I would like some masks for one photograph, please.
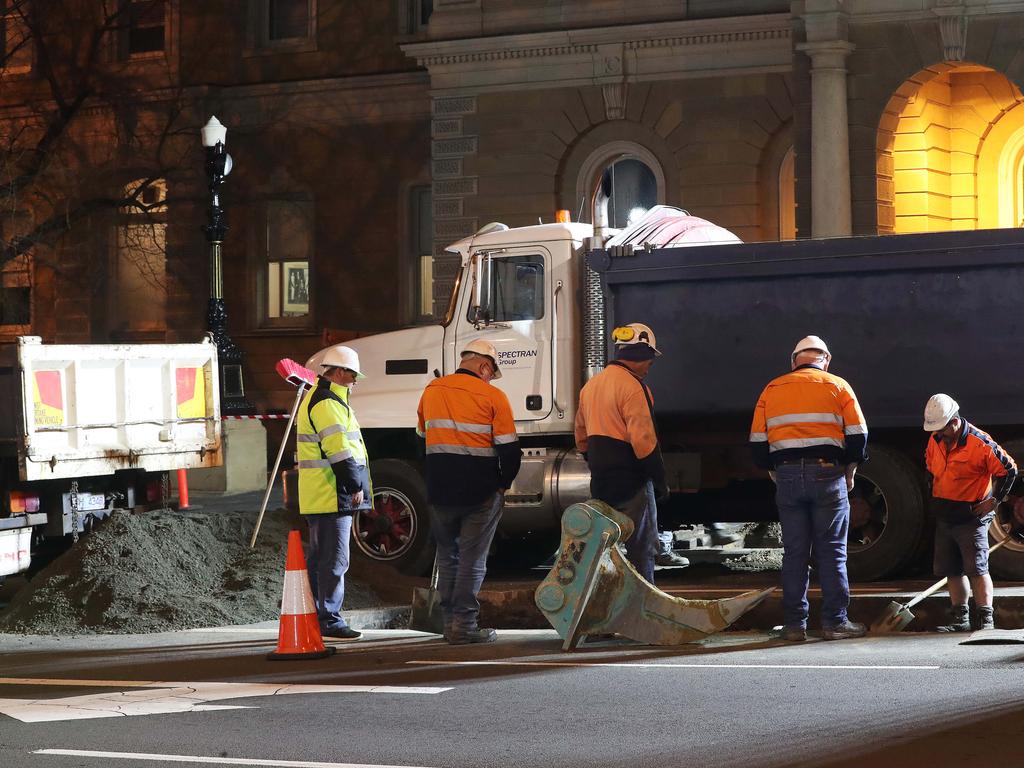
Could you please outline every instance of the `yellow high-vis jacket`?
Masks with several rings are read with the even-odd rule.
[[[749,438],[755,462],[761,468],[770,469],[788,461],[810,458],[831,461],[844,465],[860,463],[866,459],[867,424],[853,390],[846,381],[813,365],[804,365],[770,382],[760,395],[755,408]]]
[[[372,491],[366,450],[355,414],[349,403],[349,389],[319,377],[316,386],[305,396],[299,410],[297,421],[297,444],[299,484],[299,506],[301,514],[348,513],[372,507]],[[353,507],[351,496],[363,490],[363,502]]]

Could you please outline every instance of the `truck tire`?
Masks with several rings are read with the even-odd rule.
[[[921,471],[901,453],[883,446],[872,446],[869,459],[858,470],[854,490],[850,493],[851,519],[848,541],[848,574],[852,581],[872,581],[890,577],[905,567],[915,556],[926,528],[925,504]]]
[[[434,547],[430,531],[430,523],[425,482],[416,465],[399,460],[383,459],[370,464],[374,498],[374,509],[357,513],[353,518],[352,535],[352,556],[368,562],[389,565],[404,574],[414,576],[429,575],[433,565]]]
[[[1020,581],[1024,579],[1024,542],[1015,537],[990,557],[990,571],[996,579]],[[1000,506],[989,530],[989,545],[994,545],[1007,537],[1013,519],[1012,504],[1004,504]],[[1005,451],[1017,462],[1019,471],[1024,469],[1024,440],[1016,439],[1002,444]]]

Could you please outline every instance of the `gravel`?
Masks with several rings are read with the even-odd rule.
[[[267,511],[255,549],[248,548],[258,511],[189,510],[183,511],[161,509],[137,513],[118,511],[33,577],[0,615],[0,632],[43,634],[111,633],[130,634],[261,622],[279,618],[288,532],[294,526],[305,533],[305,524],[283,510]],[[369,588],[347,578],[345,609],[375,607],[381,602]]]

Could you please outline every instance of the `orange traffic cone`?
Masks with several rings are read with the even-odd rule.
[[[279,638],[276,651],[269,654],[268,659],[275,660],[324,658],[335,653],[336,647],[326,647],[322,639],[316,609],[311,590],[299,530],[292,530],[289,535],[279,627]]]

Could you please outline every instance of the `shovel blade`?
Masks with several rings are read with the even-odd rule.
[[[443,634],[443,618],[438,591],[433,588],[414,588],[411,603],[410,617],[408,629],[436,634]]]
[[[891,602],[881,616],[870,626],[869,632],[873,634],[882,634],[900,632],[916,617],[906,605],[895,602]]]

